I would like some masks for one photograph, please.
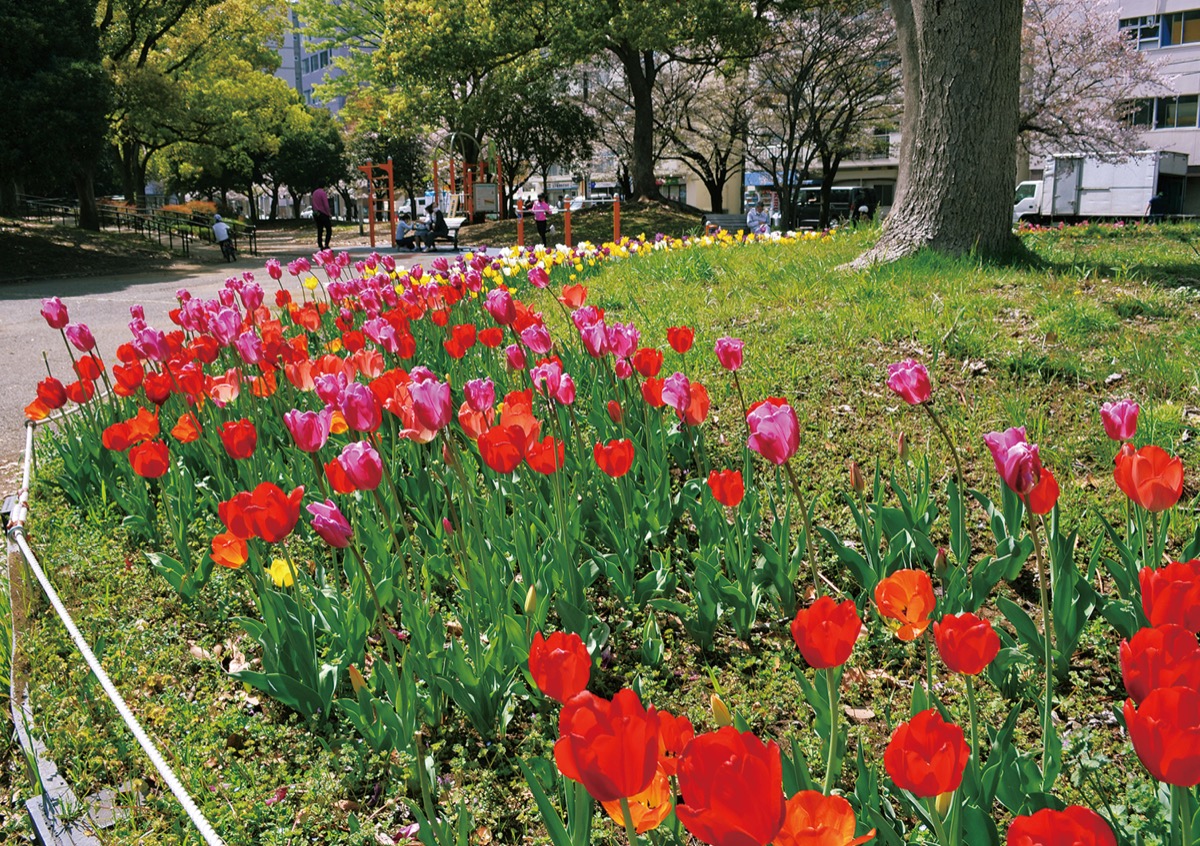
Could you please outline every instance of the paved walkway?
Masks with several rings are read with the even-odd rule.
[[[111,366],[117,346],[129,339],[130,305],[143,304],[149,324],[164,330],[172,328],[166,313],[177,305],[176,292],[184,287],[197,296],[214,298],[228,277],[250,270],[263,286],[270,304],[275,285],[263,268],[267,253],[257,257],[242,257],[235,263],[223,263],[215,247],[194,247],[191,261],[151,273],[81,278],[60,278],[0,285],[0,495],[14,492],[19,485],[20,464],[25,444],[24,407],[36,397],[36,383],[47,375],[44,354],[54,375],[66,382],[73,378],[70,359],[59,334],[49,328],[40,314],[42,298],[58,295],[66,305],[72,322],[85,322],[93,332],[106,365]],[[404,267],[430,261],[433,255],[403,253],[379,249],[380,254],[391,253]],[[306,253],[297,247],[265,248],[284,262]],[[357,259],[371,252],[370,247],[356,246],[347,248]],[[455,254],[444,250],[435,255],[450,256]],[[300,287],[292,285],[297,296]]]

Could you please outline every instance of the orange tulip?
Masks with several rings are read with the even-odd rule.
[[[196,440],[200,437],[201,431],[197,418],[190,412],[186,412],[181,415],[176,424],[171,431],[171,435],[182,443],[190,443]]]
[[[644,791],[628,798],[631,819],[638,834],[657,828],[670,813],[673,807],[672,794],[669,778],[660,766],[657,770],[649,786]],[[602,802],[603,807],[613,821],[624,827],[624,818],[619,800]]]
[[[1158,446],[1149,445],[1135,451],[1129,444],[1124,444],[1115,460],[1114,478],[1118,486],[1132,501],[1151,512],[1161,512],[1175,505],[1182,493],[1183,481],[1183,467],[1180,457],[1173,458]]]
[[[880,614],[887,619],[902,641],[912,641],[922,635],[931,623],[931,617],[935,604],[932,582],[928,574],[918,570],[905,569],[897,571],[879,582],[874,591],[874,599]]]
[[[246,541],[229,532],[225,532],[214,536],[211,543],[213,561],[221,566],[236,569],[243,565],[248,559],[248,546]]]
[[[157,414],[149,411],[145,408],[139,408],[138,413],[127,421],[128,425],[129,443],[135,444],[154,439],[159,435],[160,428]]]
[[[874,838],[875,829],[860,837],[855,837],[856,821],[853,809],[847,800],[839,796],[826,796],[814,789],[799,792],[787,801],[784,825],[773,841],[774,846],[856,846]]]

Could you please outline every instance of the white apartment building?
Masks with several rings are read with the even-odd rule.
[[[343,97],[338,97],[326,102],[315,99],[313,91],[315,86],[331,78],[341,76],[344,72],[332,64],[336,57],[346,55],[348,51],[344,48],[331,49],[325,42],[310,39],[305,36],[297,14],[294,9],[290,13],[291,28],[278,49],[282,63],[274,75],[285,81],[299,93],[306,104],[323,106],[336,114],[345,102]]]

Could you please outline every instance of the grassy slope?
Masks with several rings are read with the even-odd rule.
[[[884,367],[909,354],[930,361],[937,399],[965,451],[971,483],[988,491],[997,485],[980,434],[1009,425],[1025,424],[1064,484],[1063,503],[1072,516],[1093,504],[1118,514],[1109,474],[1112,449],[1098,426],[1097,407],[1106,398],[1129,395],[1145,403],[1142,430],[1183,453],[1186,466],[1196,466],[1190,435],[1196,423],[1199,306],[1193,289],[1176,287],[1193,266],[1187,244],[1138,232],[1117,240],[1100,231],[1091,236],[1029,235],[1027,242],[1049,265],[1037,272],[928,257],[850,277],[834,269],[864,247],[870,234],[786,247],[662,254],[611,268],[591,283],[592,301],[640,324],[647,343],[664,344],[666,326],[689,323],[699,330],[688,370],[710,384],[718,429],[731,442],[740,437],[737,399],[708,354],[715,337],[730,333],[747,339],[746,395],[785,395],[795,402],[803,424],[802,462],[814,491],[842,488],[845,458],[891,465],[896,435],[904,430],[921,450],[930,426],[883,388]],[[311,736],[295,717],[231,682],[215,660],[194,657],[189,640],[210,652],[237,633],[224,619],[245,609],[234,580],[218,573],[203,609],[188,611],[113,535],[115,516],[79,521],[52,498],[41,498],[34,537],[92,641],[102,640],[105,663],[230,843],[373,842],[374,831],[393,832],[405,818],[396,782],[371,802],[384,769],[337,727]],[[647,698],[708,726],[709,669],[725,689],[725,699],[759,730],[778,738],[810,734],[791,672],[791,646],[782,627],[746,645],[723,637],[715,654],[702,659],[668,626],[665,667],[639,674]],[[132,777],[148,778],[144,763],[95,686],[84,679],[56,621],[43,615],[23,642],[37,714],[55,756],[81,795]],[[510,755],[543,755],[555,730],[547,712],[521,715],[509,740],[485,749],[467,728],[451,724],[439,731],[433,744],[440,772],[451,776],[446,799],[466,801],[498,843],[515,843],[537,828]],[[1086,636],[1059,708],[1072,743],[1128,755],[1105,714],[1122,698],[1111,630],[1099,624]],[[910,650],[873,639],[846,691],[846,704],[876,713],[853,730],[858,742],[877,747],[885,738],[887,715],[905,709],[909,692],[900,681],[919,671]],[[113,843],[175,836],[188,828],[159,784],[149,803],[113,834]],[[614,661],[595,689],[608,692],[638,675],[635,632],[617,640]],[[1107,787],[1136,809],[1148,801],[1147,783],[1134,765],[1128,783],[1112,766],[1101,773]],[[817,507],[820,522],[843,526],[847,513],[826,493]],[[598,820],[596,842],[618,842],[612,826]],[[1194,529],[1194,509],[1184,507],[1176,531]],[[983,706],[988,717],[997,719],[1006,704],[994,697]],[[942,444],[933,442],[930,455],[935,468],[946,466]],[[1063,799],[1095,802],[1062,781]],[[1016,585],[1018,598],[1030,599],[1037,591],[1028,579]],[[285,785],[289,796],[271,807],[264,801]],[[1189,470],[1185,502],[1195,497],[1195,476]],[[1095,537],[1095,518],[1083,517],[1088,540]]]

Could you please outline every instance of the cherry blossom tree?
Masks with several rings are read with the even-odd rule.
[[[1137,51],[1135,43],[1119,31],[1119,11],[1094,0],[1026,0],[1022,38],[1022,66],[1019,121],[1020,144],[1028,154],[1065,151],[1093,154],[1132,153],[1142,146],[1141,132],[1128,121],[1134,98],[1166,94],[1171,89],[1151,54]]]

